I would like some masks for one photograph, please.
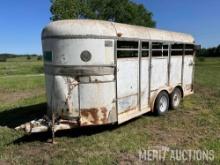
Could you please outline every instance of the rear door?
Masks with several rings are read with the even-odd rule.
[[[174,87],[181,84],[182,82],[182,71],[183,67],[182,69],[183,55],[183,46],[185,45],[181,44],[173,44],[171,45],[171,49],[170,66],[170,84],[173,88]]]
[[[189,92],[192,91],[193,83],[193,75],[194,59],[194,45],[192,44],[186,44],[185,47],[184,63],[183,78],[183,86],[184,90],[189,91]]]

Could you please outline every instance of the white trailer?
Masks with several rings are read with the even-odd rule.
[[[195,46],[195,40],[191,35],[150,28],[96,20],[64,20],[51,23],[43,29],[42,36],[42,41],[44,60],[48,114],[49,118],[53,118],[52,123],[54,131],[76,127],[94,125],[115,124],[120,124],[134,118],[151,111],[158,115],[165,114],[169,108],[177,108],[182,98],[193,93],[193,85]],[[48,122],[43,121],[34,122],[30,125],[21,127],[31,132],[39,132],[48,130],[48,124],[41,124]]]

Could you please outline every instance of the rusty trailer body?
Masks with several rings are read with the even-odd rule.
[[[48,116],[54,114],[56,121],[62,121],[57,124],[57,130],[62,129],[68,129],[74,127],[109,124],[116,123],[120,124],[150,111],[158,111],[158,114],[162,114],[167,111],[169,104],[173,101],[173,107],[178,106],[180,100],[179,95],[175,96],[180,90],[182,97],[193,93],[193,82],[195,43],[194,39],[191,35],[143,27],[103,21],[93,20],[64,20],[51,23],[43,29],[42,36],[42,44],[44,56],[44,62],[48,111]],[[64,123],[63,127],[59,125]],[[176,88],[178,92],[175,94]],[[166,92],[169,97],[167,99]],[[164,98],[162,94],[166,94]]]

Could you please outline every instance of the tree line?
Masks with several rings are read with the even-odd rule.
[[[220,45],[219,45],[215,47],[205,48],[200,49],[197,53],[197,56],[202,57],[220,57]]]
[[[42,55],[34,54],[18,54],[20,55],[17,54],[3,53],[1,54],[0,55],[0,62],[5,62],[8,60],[6,59],[13,58],[22,57],[26,57],[27,60],[31,60],[32,58],[36,58],[38,60],[42,60]]]

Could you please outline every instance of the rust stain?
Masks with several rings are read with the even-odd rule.
[[[119,37],[122,37],[123,34],[121,33],[117,33],[118,38]]]
[[[108,110],[104,107],[100,107],[102,108],[93,108],[85,109],[81,109],[81,125],[92,125],[107,124],[108,122]]]
[[[67,90],[68,88],[67,95],[65,101],[65,105],[68,107],[64,110],[67,112],[64,112],[63,108],[62,111],[61,116],[64,116],[65,114],[66,113],[71,115],[72,114],[74,110],[72,109],[74,109],[73,106],[73,100],[71,94],[72,96],[72,92],[74,88],[78,85],[78,82],[73,78],[68,77],[67,80]]]

